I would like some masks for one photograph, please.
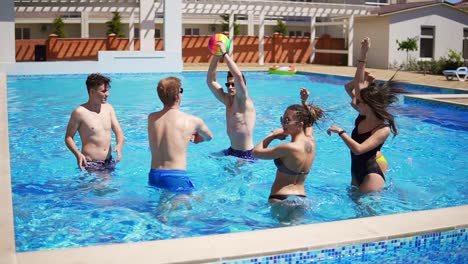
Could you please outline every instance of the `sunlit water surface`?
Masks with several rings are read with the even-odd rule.
[[[276,170],[272,161],[263,160],[255,163],[241,164],[233,157],[211,157],[230,145],[226,135],[224,106],[216,100],[205,84],[205,73],[173,73],[182,80],[184,90],[181,110],[202,117],[215,135],[211,142],[190,146],[188,153],[188,170],[197,189],[195,196],[201,201],[193,202],[192,209],[181,209],[172,213],[166,223],[158,221],[158,203],[160,192],[147,184],[147,175],[150,165],[150,154],[147,138],[147,114],[162,108],[155,89],[158,80],[172,74],[114,74],[109,102],[114,106],[125,134],[125,143],[122,160],[109,178],[80,171],[72,154],[64,144],[65,131],[71,110],[88,99],[85,84],[86,75],[28,76],[9,76],[8,81],[8,104],[12,183],[17,251],[26,251],[139,241],[156,240],[273,228],[283,226],[272,218],[267,200]],[[279,119],[287,105],[299,103],[299,87],[307,87],[311,92],[312,102],[328,111],[328,119],[315,128],[316,146],[316,160],[306,182],[306,191],[312,207],[302,220],[302,224],[332,221],[377,215],[382,215],[462,205],[467,204],[467,158],[468,126],[467,109],[400,100],[393,110],[400,133],[394,138],[390,137],[382,148],[390,166],[385,190],[371,195],[355,196],[350,188],[350,162],[349,151],[339,137],[326,135],[326,128],[334,123],[351,132],[357,112],[353,112],[343,86],[347,79],[322,75],[302,74],[291,76],[270,75],[259,72],[246,72],[249,91],[257,110],[257,122],[254,133],[254,142],[258,142],[270,131],[280,126]],[[440,92],[436,89],[408,86],[409,91]],[[218,77],[224,82],[225,72],[221,72]],[[79,146],[78,134],[75,138]]]

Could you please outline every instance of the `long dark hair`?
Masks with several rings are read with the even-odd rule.
[[[395,76],[398,70],[388,81],[382,84],[378,84],[374,82],[370,83],[369,86],[359,91],[362,101],[368,105],[372,110],[378,119],[386,121],[390,127],[391,131],[395,136],[399,133],[395,123],[394,116],[390,113],[389,113],[387,108],[394,103],[398,101],[397,95],[403,93],[403,89],[397,88],[393,80]]]
[[[307,127],[313,126],[316,122],[317,121],[323,118],[324,118],[325,113],[326,112],[319,107],[311,104],[302,103],[304,104],[302,105],[296,104],[288,106],[287,110],[290,110],[295,111],[299,122],[303,122],[303,127],[304,131]]]

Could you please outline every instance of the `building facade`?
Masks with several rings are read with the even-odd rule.
[[[357,54],[360,40],[366,36],[372,37],[373,49],[379,51],[372,54],[368,66],[376,68],[392,68],[406,62],[406,53],[398,50],[397,42],[410,38],[417,38],[420,49],[409,54],[413,60],[430,60],[446,56],[449,49],[463,53],[464,58],[468,60],[468,31],[468,13],[455,8],[451,3],[435,1],[403,0],[373,1],[327,1],[323,3],[316,1],[248,1],[252,4],[241,5],[236,1],[224,1],[216,7],[216,1],[183,1],[182,16],[182,36],[207,35],[223,31],[223,24],[238,24],[240,35],[257,36],[272,36],[278,20],[285,22],[290,37],[314,37],[329,36],[333,38],[342,38],[346,40],[350,57]],[[140,24],[133,18],[137,15],[133,8],[123,7],[116,9],[85,8],[72,10],[65,8],[49,9],[43,12],[17,5],[15,9],[15,39],[46,39],[54,31],[53,20],[59,17],[65,22],[64,28],[68,38],[107,38],[107,29],[106,22],[111,19],[113,11],[121,11],[124,36],[140,38]],[[154,38],[161,38],[165,35],[164,28],[164,19],[162,9],[156,9],[154,24]],[[233,15],[232,21],[222,20],[221,15]],[[350,20],[354,24],[353,28],[354,32],[350,32]],[[262,8],[269,11],[258,11]]]
[[[398,45],[397,41],[401,42],[411,38],[417,38],[418,50],[409,52],[409,58],[414,61],[420,61],[437,60],[443,57],[446,58],[450,49],[461,54],[468,61],[468,13],[455,8],[449,4],[441,2],[424,2],[422,3],[409,3],[383,7],[378,10],[372,16],[358,17],[355,20],[355,32],[356,40],[362,39],[363,37],[368,36],[372,38],[372,48],[373,52],[369,54],[369,64],[376,68],[396,68],[403,64],[407,63],[407,55],[405,51],[398,51]],[[354,45],[356,55],[358,45]]]

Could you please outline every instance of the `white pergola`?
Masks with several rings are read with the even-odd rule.
[[[116,11],[129,16],[129,26],[130,52],[103,52],[99,59],[104,59],[110,56],[121,59],[135,57],[149,56],[155,58],[154,49],[154,23],[156,14],[163,14],[164,34],[164,54],[159,53],[156,57],[166,54],[176,55],[176,60],[182,64],[181,40],[182,34],[182,14],[193,15],[229,15],[229,38],[234,39],[234,15],[243,15],[247,17],[248,35],[254,35],[254,21],[258,21],[259,53],[259,64],[264,65],[264,35],[265,17],[284,17],[289,16],[310,18],[310,39],[315,40],[315,28],[319,26],[342,26],[347,29],[348,50],[315,50],[314,41],[311,41],[312,54],[310,58],[310,62],[314,61],[315,54],[320,52],[348,54],[348,65],[353,65],[353,41],[354,15],[368,15],[375,6],[366,6],[363,2],[359,4],[333,3],[320,3],[258,0],[254,1],[240,0],[105,0],[2,0],[2,8],[0,8],[0,37],[6,45],[0,51],[0,63],[15,63],[14,23],[15,13],[77,12],[81,13],[81,35],[86,38],[89,34],[88,13],[107,13]],[[140,51],[133,51],[134,36],[133,31],[136,16],[140,25]],[[317,17],[333,17],[348,18],[333,22],[317,22]]]

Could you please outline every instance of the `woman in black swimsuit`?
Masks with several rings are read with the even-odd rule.
[[[306,195],[304,187],[304,183],[315,158],[315,140],[313,136],[313,126],[315,122],[323,117],[324,111],[318,107],[313,105],[307,105],[307,100],[309,93],[306,88],[302,88],[301,93],[302,105],[297,104],[289,106],[284,113],[280,120],[282,127],[273,131],[254,147],[252,154],[259,159],[268,159],[273,160],[277,168],[276,177],[271,189],[269,201],[272,206],[271,211],[273,216],[282,222],[294,222],[304,210],[297,210],[299,206],[304,209],[304,199]],[[291,142],[284,143],[273,147],[268,147],[271,142],[276,139],[282,140],[291,135]]]
[[[366,37],[361,43],[361,52],[358,62],[355,76],[352,82],[345,85],[347,93],[352,97],[352,106],[360,113],[355,121],[355,127],[352,132],[351,137],[340,127],[333,125],[327,131],[328,134],[337,133],[345,143],[351,151],[351,163],[352,185],[358,187],[361,192],[370,192],[377,191],[383,188],[385,181],[386,161],[380,151],[382,146],[389,135],[393,133],[395,137],[398,133],[395,123],[393,115],[388,112],[387,107],[398,100],[396,94],[400,91],[391,86],[391,80],[382,85],[377,85],[373,82],[373,78],[365,70],[365,65],[367,57],[367,53],[370,46],[370,40]]]

